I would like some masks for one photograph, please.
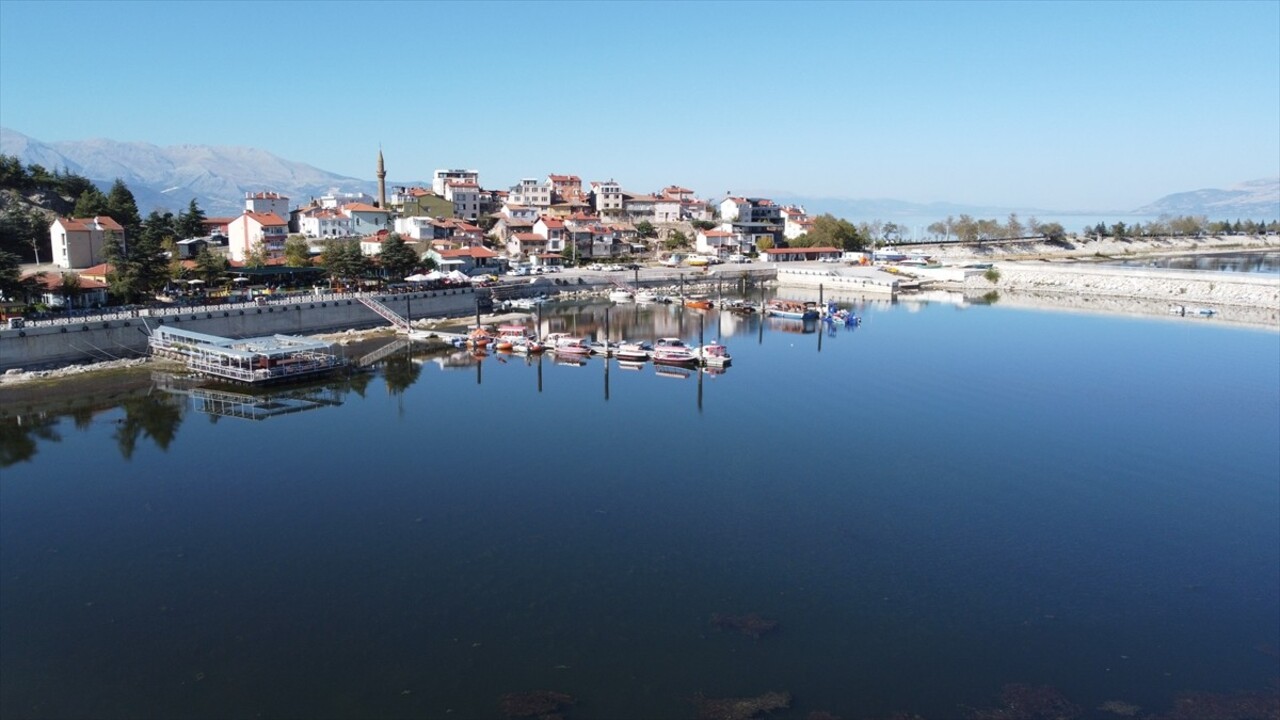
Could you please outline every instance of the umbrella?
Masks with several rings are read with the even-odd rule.
[[[442,279],[444,275],[438,271],[432,271],[421,276],[423,281],[434,281]]]
[[[239,283],[243,282],[247,282],[249,281],[247,277],[246,277],[240,276],[242,277],[237,277],[233,279],[233,282]]]
[[[455,282],[470,282],[471,278],[467,275],[459,271],[456,270],[452,271],[446,276],[448,280]]]
[[[414,274],[404,278],[405,281],[410,282],[422,282],[427,280],[427,276],[422,274]]]
[[[186,281],[189,285],[193,285],[204,284],[205,281],[198,279],[192,279],[187,281]]]

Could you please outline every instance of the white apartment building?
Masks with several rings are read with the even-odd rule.
[[[592,190],[593,206],[597,213],[604,214],[621,214],[623,210],[623,202],[624,198],[621,186],[614,180],[599,182],[593,182],[591,186]]]
[[[109,236],[113,234],[123,240],[127,238],[121,225],[108,216],[99,216],[91,218],[78,219],[70,218],[58,218],[50,225],[50,234],[53,258],[52,263],[61,268],[87,268],[104,262],[103,246]]]
[[[444,197],[447,184],[451,180],[475,183],[479,185],[478,171],[474,170],[460,169],[436,169],[433,174],[432,188],[437,196]]]
[[[475,182],[462,180],[451,180],[446,183],[443,197],[452,203],[455,217],[475,220],[478,216],[480,211],[480,187]]]
[[[509,204],[524,205],[539,208],[548,208],[552,203],[553,186],[552,182],[539,182],[536,178],[521,179],[520,183],[510,188],[507,201]]]
[[[245,210],[251,213],[260,214],[274,214],[281,218],[288,218],[290,213],[289,206],[289,198],[275,192],[245,193]]]
[[[259,248],[267,259],[283,257],[284,246],[288,233],[288,222],[273,213],[254,213],[247,210],[228,224],[228,255],[234,262],[244,262],[247,256]]]

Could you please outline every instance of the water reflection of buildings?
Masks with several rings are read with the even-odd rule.
[[[193,409],[209,415],[259,421],[274,417],[332,406],[343,404],[341,390],[336,387],[315,387],[297,388],[275,393],[251,394],[206,387],[183,388],[170,386],[162,388],[168,393],[187,397]]]

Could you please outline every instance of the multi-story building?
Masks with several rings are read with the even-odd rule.
[[[251,213],[260,214],[274,214],[279,218],[289,218],[289,198],[284,196],[277,192],[245,193],[245,210]]]
[[[328,238],[347,237],[352,235],[352,229],[351,218],[337,210],[322,208],[318,206],[302,210],[296,214],[296,231],[309,238]]]
[[[285,241],[288,235],[288,222],[274,213],[256,213],[246,210],[243,214],[230,222],[228,226],[228,255],[233,262],[243,263],[249,255],[259,249],[265,258],[269,260],[283,257]]]
[[[540,183],[537,179],[527,178],[521,180],[519,184],[511,187],[508,193],[507,204],[524,205],[542,209],[549,207],[552,203],[552,197],[553,183],[549,181]]]
[[[721,229],[734,233],[748,239],[754,243],[767,236],[775,243],[781,243],[783,236],[783,224],[781,208],[770,199],[758,198],[728,197],[721,204]]]
[[[552,185],[553,203],[560,203],[585,200],[581,180],[577,175],[564,175],[550,174],[547,181]]]
[[[127,243],[124,230],[115,220],[107,216],[97,216],[92,218],[58,218],[50,225],[50,236],[52,247],[52,263],[61,268],[85,268],[104,262],[104,244],[112,234]]]
[[[813,224],[802,206],[792,206],[782,207],[781,212],[783,223],[783,234],[786,239],[793,240],[808,233],[812,228]]]
[[[333,209],[352,204],[361,204],[373,206],[376,201],[374,197],[363,192],[347,193],[331,192],[322,196],[318,200],[319,205],[324,208]]]
[[[432,188],[436,195],[443,197],[445,193],[445,188],[448,182],[452,180],[475,183],[479,185],[478,171],[474,170],[458,169],[436,169],[433,174]]]
[[[352,203],[344,205],[340,208],[341,213],[350,218],[350,230],[353,235],[370,235],[390,227],[390,211],[364,203]]]
[[[480,211],[480,187],[474,181],[456,180],[449,180],[445,186],[444,198],[453,204],[453,216],[473,220],[478,218]]]
[[[596,212],[603,215],[621,215],[623,211],[623,205],[624,195],[620,184],[613,180],[599,182],[592,182],[590,199]]]

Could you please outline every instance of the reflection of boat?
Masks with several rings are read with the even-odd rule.
[[[508,301],[507,304],[510,308],[517,309],[534,309],[539,305],[547,302],[547,298],[544,294],[531,298],[521,298]]]
[[[588,360],[586,356],[573,355],[569,355],[558,353],[554,354],[555,364],[559,365],[575,367],[582,367],[588,365]]]
[[[690,347],[678,338],[661,338],[655,343],[651,358],[655,364],[670,365],[691,365],[698,363],[698,356],[694,349]]]
[[[629,370],[640,370],[644,368],[646,362],[640,361],[631,361],[618,359],[618,365],[620,369]]]
[[[728,352],[727,347],[722,344],[714,341],[701,347],[699,353],[702,364],[715,368],[722,368],[728,366],[731,362],[731,357]]]
[[[668,377],[680,379],[687,379],[693,375],[696,371],[695,369],[681,366],[665,366],[659,365],[655,367],[656,375],[662,377]]]
[[[557,355],[572,356],[585,358],[591,354],[591,344],[586,338],[563,337],[558,340],[553,349]]]
[[[766,312],[769,316],[790,319],[817,319],[819,313],[814,302],[810,301],[801,301],[776,298],[767,301]]]
[[[649,291],[640,291],[635,296],[635,302],[640,303],[649,303],[664,302],[667,300],[664,297],[656,293]]]
[[[627,342],[623,342],[616,347],[613,355],[621,361],[638,362],[642,363],[650,358],[650,349],[645,343]]]
[[[592,355],[600,355],[606,357],[612,357],[616,349],[616,344],[612,344],[607,341],[596,341],[590,343],[590,351]]]
[[[633,295],[630,291],[622,289],[617,289],[612,291],[608,294],[608,298],[612,301],[619,302],[627,302],[633,300]]]
[[[689,296],[684,299],[684,306],[687,307],[697,309],[713,309],[713,302],[708,298],[701,296]]]

